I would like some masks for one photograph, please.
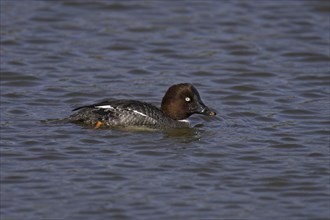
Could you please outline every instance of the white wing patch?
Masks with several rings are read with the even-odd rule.
[[[113,109],[115,108],[110,105],[103,105],[101,106],[95,106],[95,108],[106,109]]]
[[[104,109],[116,109],[110,105],[102,105],[100,106],[95,106],[95,108]],[[131,110],[133,109],[128,108],[128,110],[133,111],[135,113],[145,117],[150,117],[148,116],[147,115],[136,110]]]
[[[145,117],[149,117],[148,116],[138,111],[134,110],[133,111],[133,112],[143,116]]]

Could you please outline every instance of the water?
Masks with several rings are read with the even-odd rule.
[[[76,1],[1,1],[1,198],[1,219],[209,219],[329,219],[329,113],[329,3],[325,1],[191,1],[184,3],[161,1],[80,2]],[[66,117],[76,107],[109,98],[124,98],[143,100],[159,105],[161,98],[169,86],[181,82],[191,82],[197,87],[205,104],[215,109],[218,114],[215,119],[196,115],[190,118],[195,129],[172,132],[132,132],[116,130],[88,129],[72,124],[42,123],[43,120]]]

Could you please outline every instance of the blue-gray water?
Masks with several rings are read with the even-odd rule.
[[[196,1],[179,2],[173,1],[118,1],[114,2],[58,1],[1,1],[1,190],[1,220],[106,219],[248,219],[254,220],[275,219],[329,219],[329,37],[329,1]],[[43,120],[67,117],[75,107],[96,102],[108,98],[138,99],[158,105],[168,86],[181,82],[191,82],[198,88],[204,102],[218,112],[216,119],[196,115],[190,118],[195,129],[178,132],[131,132],[116,130],[88,129],[72,124],[42,123]]]

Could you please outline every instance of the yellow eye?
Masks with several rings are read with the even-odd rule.
[[[185,100],[186,102],[190,102],[191,101],[190,97],[186,97]]]

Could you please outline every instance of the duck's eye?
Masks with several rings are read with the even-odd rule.
[[[186,97],[185,100],[186,102],[190,102],[191,101],[190,97]]]

